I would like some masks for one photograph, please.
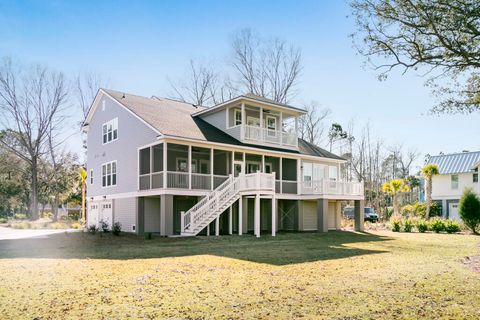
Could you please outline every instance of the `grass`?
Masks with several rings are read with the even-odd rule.
[[[370,233],[330,232],[326,234],[280,234],[274,238],[267,236],[258,239],[251,236],[200,237],[184,239],[155,237],[151,240],[124,234],[119,237],[98,233],[94,235],[84,233],[60,234],[44,239],[0,241],[0,272],[2,279],[0,290],[0,316],[7,319],[46,319],[69,318],[91,319],[160,318],[205,318],[234,319],[267,318],[287,319],[304,317],[332,319],[437,318],[480,318],[480,275],[462,263],[464,257],[478,255],[480,237],[467,235],[419,234],[380,232]]]

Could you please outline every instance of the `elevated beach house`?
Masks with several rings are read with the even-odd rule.
[[[191,236],[201,234],[233,234],[252,233],[259,237],[261,233],[275,234],[278,230],[313,231],[326,232],[331,229],[339,229],[341,214],[340,201],[354,199],[356,211],[356,227],[359,231],[363,225],[363,183],[341,181],[340,166],[345,160],[299,138],[297,132],[299,117],[305,114],[304,110],[249,94],[243,95],[209,108],[157,97],[148,98],[110,90],[100,89],[84,122],[84,130],[87,134],[88,208],[87,225],[97,224],[102,220],[110,224],[119,221],[124,231],[139,233],[150,232],[167,236],[174,235]]]

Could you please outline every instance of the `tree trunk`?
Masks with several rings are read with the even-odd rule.
[[[86,182],[82,181],[82,213],[81,218],[85,224],[86,225],[85,203],[86,199],[85,194],[85,190]]]
[[[55,196],[52,204],[53,222],[57,222],[58,220],[58,205],[59,205],[58,201],[58,197],[56,196]]]
[[[425,218],[428,219],[429,219],[431,203],[432,184],[432,179],[430,176],[428,179],[427,177],[426,194],[426,209]]]
[[[38,183],[37,160],[35,157],[32,159],[31,168],[31,197],[30,211],[31,219],[36,221],[39,217],[38,206]]]

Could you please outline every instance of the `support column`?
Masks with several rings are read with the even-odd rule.
[[[260,237],[260,195],[258,194],[257,193],[255,197],[254,216],[254,233],[256,237]]]
[[[207,236],[210,236],[210,224],[208,224],[207,226],[207,230],[206,233],[207,231]]]
[[[355,200],[354,203],[354,230],[356,231],[360,231],[360,232],[364,231],[364,200]]]
[[[215,235],[218,236],[219,236],[219,218],[218,216],[215,220]]]
[[[238,206],[238,234],[241,235],[242,235],[243,231],[243,224],[242,220],[243,212],[243,198],[244,197],[240,196]]]
[[[167,153],[168,151],[166,142],[163,142],[163,180],[163,188],[167,188],[167,167],[168,169],[167,162]]]
[[[210,166],[211,184],[211,190],[214,190],[214,149],[212,149],[214,148],[210,149]]]
[[[164,236],[173,235],[173,195],[161,195],[160,198],[160,235]]]
[[[242,200],[243,204],[242,211],[242,225],[243,223],[242,229],[246,232],[248,232],[248,199],[245,195]]]
[[[318,232],[328,232],[328,199],[318,199],[317,202],[317,228]]]
[[[233,233],[233,206],[232,204],[229,208],[229,235],[232,235]]]
[[[280,157],[279,164],[279,173],[280,187],[279,192],[282,193],[283,193],[283,164],[283,159],[284,158]]]
[[[136,233],[140,235],[144,233],[144,212],[145,208],[144,203],[144,197],[137,197],[136,210],[137,208],[136,227]]]
[[[190,190],[192,186],[192,165],[191,167],[192,159],[192,147],[190,144],[188,147],[188,162],[187,166],[188,170],[188,184]]]
[[[271,219],[272,223],[271,224],[272,236],[276,236],[276,227],[277,221],[276,223],[277,209],[277,200],[274,195],[272,198],[272,206],[271,204],[272,210],[272,215]]]

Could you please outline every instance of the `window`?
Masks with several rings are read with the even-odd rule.
[[[332,181],[336,181],[338,177],[338,168],[335,166],[329,166],[329,179]]]
[[[473,173],[473,183],[478,183],[478,172],[474,172],[476,173]]]
[[[303,181],[305,186],[308,187],[312,187],[313,165],[314,164],[305,162],[304,164],[303,162]]]
[[[105,144],[116,140],[118,136],[118,117],[114,119],[109,121],[103,124],[102,129],[103,137],[102,141],[104,145]]]
[[[267,125],[267,129],[272,130],[276,130],[277,127],[276,122],[277,124],[276,119],[277,121],[276,117],[271,116],[267,116],[266,119]]]
[[[178,158],[176,159],[177,165],[177,171],[180,172],[188,172],[188,170],[187,163],[188,163],[186,158]]]
[[[458,175],[451,175],[451,189],[455,190],[458,189],[458,184],[459,186],[458,179]]]
[[[92,168],[90,171],[90,184],[93,185],[94,181],[94,172]]]
[[[102,187],[105,187],[116,186],[117,171],[116,168],[117,162],[115,161],[111,161],[113,162],[104,163],[102,166]]]
[[[241,110],[237,109],[234,109],[234,124],[235,126],[243,124],[242,123],[242,114]]]

